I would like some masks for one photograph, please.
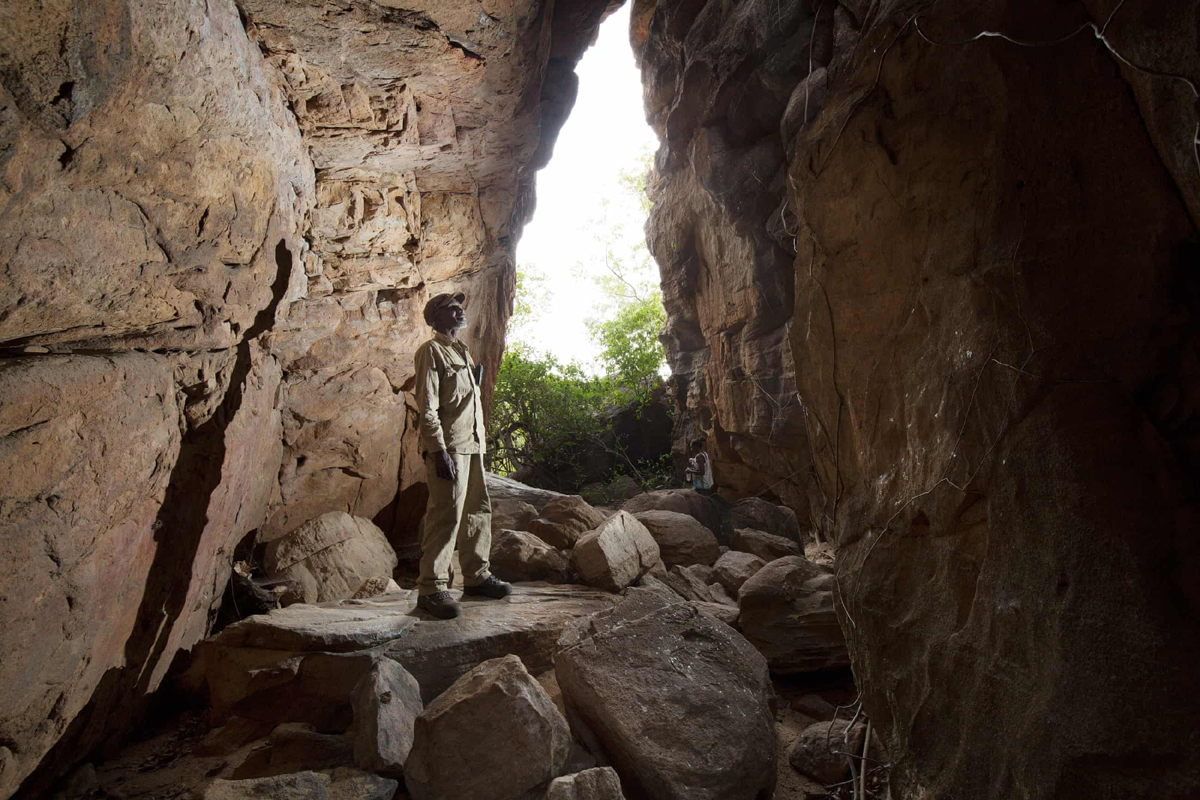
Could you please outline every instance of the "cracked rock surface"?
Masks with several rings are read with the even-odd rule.
[[[646,113],[662,137],[648,241],[663,270],[668,352],[684,413],[676,446],[705,431],[718,483],[751,493],[784,479],[776,493],[838,548],[826,611],[836,610],[867,711],[891,753],[892,797],[1059,798],[1188,796],[1200,791],[1195,729],[1200,693],[1200,555],[1196,548],[1200,379],[1197,274],[1200,204],[1198,21],[1196,5],[1142,0],[1099,0],[1050,6],[1017,0],[947,4],[889,1],[697,3],[639,0],[631,34],[642,63]],[[806,487],[784,478],[808,473],[811,452],[817,480]],[[753,632],[756,613],[743,605],[741,626]]]

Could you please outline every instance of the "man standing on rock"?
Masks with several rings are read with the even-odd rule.
[[[482,458],[486,446],[480,385],[482,368],[473,364],[468,347],[456,338],[465,325],[464,293],[440,294],[427,301],[423,318],[436,332],[415,354],[416,378],[415,393],[419,418],[421,450],[426,461],[429,496],[422,532],[418,607],[445,620],[459,616],[460,607],[448,590],[451,559],[457,544],[464,576],[464,594],[498,599],[510,595],[512,586],[489,574],[491,507],[485,482]]]

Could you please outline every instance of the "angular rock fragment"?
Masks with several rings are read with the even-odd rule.
[[[294,579],[302,586],[305,603],[323,602],[351,598],[368,579],[379,577],[390,578],[398,558],[381,530],[370,521],[339,511],[331,511],[305,523],[286,535],[269,543],[264,558],[264,568],[270,574]]]
[[[690,489],[669,489],[643,493],[628,500],[621,506],[622,510],[635,514],[655,510],[678,512],[691,516],[711,531],[721,544],[727,544],[729,539],[723,520],[721,501],[711,496],[702,495]]]
[[[743,584],[766,565],[765,560],[750,554],[734,550],[722,555],[713,566],[712,577],[734,596],[738,595]]]
[[[392,659],[382,659],[355,686],[351,698],[353,713],[353,762],[360,769],[385,775],[400,775],[412,745],[416,718],[424,709],[419,686],[415,678]]]
[[[405,783],[413,800],[517,800],[561,775],[569,754],[572,739],[566,722],[544,690],[515,655],[486,661],[463,676],[427,707],[417,720],[413,746],[405,767]]]
[[[797,544],[801,543],[801,528],[795,512],[786,506],[776,504],[758,497],[750,497],[737,501],[730,511],[730,526],[735,530],[741,528],[756,530],[779,536]]]
[[[541,516],[529,524],[529,531],[552,547],[563,549],[571,549],[584,534],[597,528],[605,521],[606,515],[593,507],[580,497],[571,495],[557,498],[547,503],[541,512]]]
[[[562,636],[555,669],[573,728],[583,742],[614,766],[631,796],[671,800],[754,800],[771,795],[776,779],[776,734],[770,703],[774,693],[764,658],[735,631],[687,603],[671,602],[653,590],[632,588],[618,605],[579,623]]]
[[[622,511],[607,520],[597,529],[580,539],[572,551],[572,561],[576,570],[586,584],[614,592],[619,592],[643,575],[654,570],[663,570],[658,546],[644,526],[632,514]]]
[[[647,529],[658,544],[664,565],[668,567],[676,565],[689,566],[695,564],[712,565],[720,555],[718,542],[712,532],[689,515],[671,511],[653,510],[638,513],[634,515]]]
[[[557,778],[552,782],[546,795],[546,800],[624,800],[619,777],[611,767],[599,767]]]
[[[739,551],[757,556],[767,563],[783,557],[804,555],[802,548],[794,541],[785,537],[747,528],[736,528],[733,535],[733,549]]]
[[[851,726],[847,737],[847,719],[828,722],[818,722],[805,729],[796,740],[788,754],[788,761],[794,769],[824,785],[837,783],[850,775],[850,761],[846,753],[861,754],[865,733],[865,723],[857,722]]]
[[[505,581],[545,581],[553,583],[567,583],[570,577],[570,560],[565,553],[548,545],[534,534],[515,530],[494,530],[490,562],[492,573]]]
[[[329,800],[331,780],[330,776],[317,772],[306,771],[272,777],[240,780],[216,780],[204,790],[203,800]]]
[[[833,608],[833,573],[795,556],[779,559],[765,566],[743,584],[739,599],[741,631],[767,659],[774,674],[791,674],[845,666],[850,663],[845,640]]]

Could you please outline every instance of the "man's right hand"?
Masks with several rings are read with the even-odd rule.
[[[435,471],[438,477],[445,480],[454,481],[456,478],[456,468],[454,462],[447,450],[442,450],[434,455],[435,467]]]

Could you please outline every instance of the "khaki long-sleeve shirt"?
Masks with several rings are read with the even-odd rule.
[[[441,333],[435,333],[434,337],[420,346],[415,355],[416,377],[415,397],[418,411],[421,447],[422,452],[446,451],[461,454],[484,454],[486,438],[480,388],[474,381],[471,355],[466,345]]]

